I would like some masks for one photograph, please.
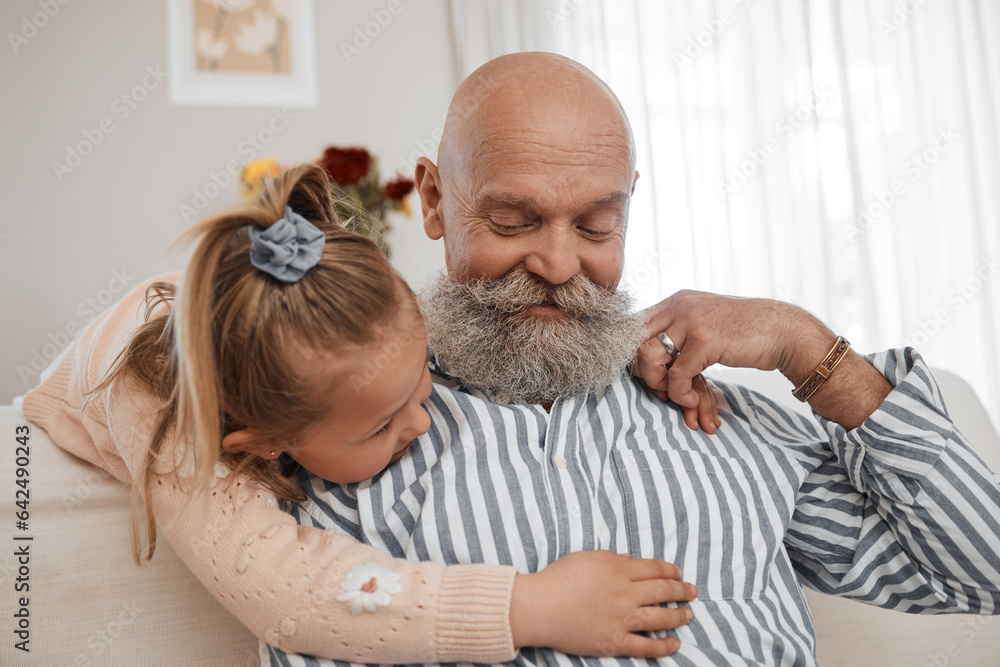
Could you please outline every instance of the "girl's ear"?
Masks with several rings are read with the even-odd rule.
[[[255,429],[249,428],[231,432],[222,438],[222,448],[228,452],[245,452],[252,453],[262,458],[270,460],[276,459],[283,452],[279,447],[268,443]]]

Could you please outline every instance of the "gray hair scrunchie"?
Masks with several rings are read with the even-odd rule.
[[[325,242],[325,234],[306,219],[286,206],[284,216],[269,227],[252,226],[248,229],[251,241],[250,258],[253,266],[285,283],[294,283],[301,279],[308,270],[319,264]]]

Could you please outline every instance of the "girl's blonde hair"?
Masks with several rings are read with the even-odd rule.
[[[157,476],[175,472],[183,460],[194,468],[193,491],[206,489],[220,455],[222,438],[228,433],[250,427],[277,450],[294,447],[296,439],[329,410],[329,385],[320,386],[294,372],[313,355],[337,354],[376,344],[409,303],[419,318],[412,293],[373,241],[347,230],[336,214],[326,173],[312,164],[291,168],[268,180],[255,202],[201,221],[178,240],[182,243],[197,243],[184,273],[179,296],[173,284],[155,282],[146,294],[146,322],[134,333],[112,369],[93,393],[103,390],[119,378],[139,381],[163,402],[145,461],[134,476],[132,502],[133,554],[137,562],[152,557],[157,536],[148,491]],[[327,239],[319,263],[296,283],[284,284],[251,265],[249,226],[269,227],[283,216],[286,205],[324,232]],[[244,472],[282,498],[302,501],[305,496],[294,477],[281,470],[281,463],[246,452],[221,451],[221,460],[233,471]],[[148,548],[143,555],[139,524],[144,513]],[[179,449],[164,450],[169,434]],[[160,308],[176,299],[167,314]],[[344,378],[324,378],[325,382],[348,381]],[[162,460],[172,463],[164,472]]]

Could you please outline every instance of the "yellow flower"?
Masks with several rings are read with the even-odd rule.
[[[258,195],[262,188],[264,179],[278,175],[281,171],[281,166],[272,158],[266,157],[253,160],[246,165],[241,173],[242,193],[243,198],[247,201],[251,201]]]
[[[403,199],[397,200],[392,200],[391,207],[394,210],[400,211],[407,217],[412,217],[412,210],[408,198],[404,197]]]

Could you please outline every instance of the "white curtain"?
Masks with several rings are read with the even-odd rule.
[[[459,79],[493,56],[524,49],[560,52],[587,65],[614,89],[629,114],[638,145],[640,179],[632,206],[625,283],[645,306],[682,288],[785,299],[810,309],[864,352],[908,344],[920,350],[932,365],[955,371],[971,383],[1000,427],[1000,79],[1000,4],[992,0],[883,0],[879,1],[737,0],[692,3],[679,0],[554,0],[532,3],[510,0],[451,3]]]

